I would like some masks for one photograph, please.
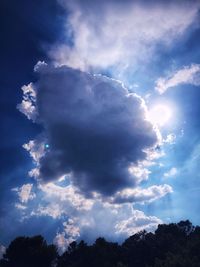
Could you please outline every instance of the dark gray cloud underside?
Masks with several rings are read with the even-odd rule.
[[[37,92],[36,103],[37,113],[38,111],[37,121],[43,125],[45,130],[45,135],[50,146],[44,157],[40,158],[40,179],[47,181],[58,179],[62,175],[70,172],[74,184],[78,186],[85,194],[96,191],[106,195],[111,194],[120,189],[130,186],[136,185],[137,181],[135,177],[130,173],[129,168],[131,164],[137,165],[138,161],[144,160],[147,156],[144,150],[155,146],[158,140],[157,134],[151,123],[145,119],[145,109],[143,100],[135,94],[131,94],[117,81],[98,75],[94,76],[77,70],[66,67],[55,68],[46,66],[42,66],[39,71],[40,78],[35,86]]]

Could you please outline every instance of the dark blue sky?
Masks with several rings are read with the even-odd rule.
[[[63,11],[55,1],[20,1],[16,2],[8,1],[1,1],[1,14],[0,18],[1,36],[2,36],[0,44],[1,61],[2,65],[0,82],[1,92],[0,104],[1,110],[0,114],[2,126],[0,134],[1,142],[0,148],[1,152],[1,167],[0,171],[1,181],[0,179],[1,189],[0,203],[1,215],[0,224],[3,242],[16,236],[16,229],[13,229],[13,221],[17,217],[13,210],[13,202],[15,198],[11,192],[11,188],[21,185],[26,181],[27,173],[31,165],[31,162],[22,146],[29,138],[33,138],[40,130],[38,126],[33,124],[26,120],[16,108],[21,99],[21,86],[36,78],[33,74],[33,66],[40,60],[48,60],[47,54],[43,48],[44,45],[53,43],[61,38],[62,26],[62,17]],[[17,227],[21,228],[21,234],[23,234],[24,227],[15,222]],[[40,225],[35,224],[37,229],[40,229]],[[36,233],[40,230],[36,230]]]
[[[128,235],[142,229],[153,230],[158,223],[189,219],[195,224],[200,224],[199,209],[200,178],[199,173],[200,147],[200,104],[200,5],[198,1],[171,1],[167,3],[160,1],[145,3],[145,1],[88,1],[84,2],[78,1],[20,1],[1,1],[0,15],[1,39],[0,45],[1,65],[0,86],[1,90],[0,105],[1,124],[0,139],[1,162],[0,175],[0,227],[1,235],[0,244],[7,245],[15,236],[41,234],[49,241],[54,241],[63,251],[71,240],[83,238],[90,242],[100,235],[112,240],[120,241]],[[100,219],[106,217],[106,223]]]

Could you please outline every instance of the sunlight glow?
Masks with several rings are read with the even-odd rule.
[[[172,110],[167,106],[162,104],[158,104],[150,109],[148,115],[149,119],[152,123],[157,125],[159,126],[163,126],[168,122],[172,115]]]

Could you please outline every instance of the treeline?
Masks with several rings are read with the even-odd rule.
[[[48,245],[42,236],[28,237],[19,237],[12,241],[6,250],[2,260],[0,262],[0,267],[48,267],[52,266],[59,267],[200,267],[200,226],[195,227],[188,221],[182,221],[176,224],[175,223],[159,225],[155,233],[149,233],[143,231],[133,235],[124,241],[124,243],[120,245],[116,243],[108,242],[103,238],[98,238],[93,245],[87,245],[84,241],[76,242],[72,242],[68,248],[68,250],[61,255],[59,255],[55,246],[53,245]]]

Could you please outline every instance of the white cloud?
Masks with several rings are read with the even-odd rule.
[[[6,251],[6,247],[2,245],[0,245],[0,259],[4,258],[3,257],[3,255]]]
[[[47,64],[43,61],[38,61],[36,65],[34,67],[34,71],[36,72],[43,67],[45,67]]]
[[[129,167],[129,171],[135,178],[136,176],[137,182],[138,184],[148,179],[149,175],[151,172],[146,168],[145,167],[145,162],[141,163],[137,163],[139,164],[131,166]]]
[[[178,37],[182,36],[187,29],[195,20],[197,16],[199,4],[198,2],[187,3],[186,1],[178,2],[161,3],[157,2],[147,4],[137,1],[128,1],[120,3],[119,1],[102,1],[97,4],[92,1],[83,4],[82,1],[59,1],[71,12],[68,15],[66,25],[66,37],[73,36],[73,45],[68,45],[64,43],[55,45],[51,51],[51,55],[57,64],[66,65],[83,70],[108,68],[114,66],[114,71],[118,73],[127,72],[127,68],[131,67],[133,69],[152,58],[157,44],[161,43],[167,46],[172,45]]]
[[[85,198],[82,194],[80,194],[77,188],[70,184],[66,186],[60,186],[53,183],[48,183],[46,184],[38,184],[38,188],[40,195],[40,204],[33,209],[26,217],[35,216],[39,217],[40,216],[48,216],[54,219],[59,219],[63,217],[70,216],[91,210],[93,203],[94,205],[94,200]],[[23,207],[17,207],[20,209]]]
[[[169,172],[164,173],[164,177],[166,178],[176,176],[178,172],[177,168],[173,167],[168,171]]]
[[[182,84],[189,84],[196,85],[196,86],[200,85],[200,65],[198,64],[191,64],[193,65],[183,67],[183,68],[179,70],[174,73],[172,73],[169,77],[165,78],[160,78],[156,81],[156,85],[155,89],[161,94],[165,93],[168,89],[175,87]]]
[[[140,230],[145,229],[149,231],[153,230],[161,220],[157,217],[145,215],[142,211],[137,210],[133,208],[133,203],[139,202],[140,203],[151,201],[163,196],[171,190],[168,186],[156,186],[145,189],[135,189],[135,192],[131,191],[123,192],[120,201],[114,203],[111,199],[102,198],[99,194],[93,194],[93,197],[89,199],[80,194],[77,189],[70,185],[61,187],[52,183],[44,185],[39,185],[38,192],[38,201],[34,202],[39,204],[31,207],[18,204],[15,206],[23,212],[23,220],[29,219],[33,216],[39,217],[44,216],[48,216],[55,220],[60,219],[64,221],[62,227],[58,230],[54,240],[54,242],[58,247],[61,253],[66,250],[69,244],[73,241],[81,238],[88,242],[93,242],[97,237],[102,236],[109,240],[122,241],[131,234],[135,233]],[[129,199],[124,201],[122,198],[126,198],[126,192]],[[115,199],[119,198],[118,194]]]
[[[128,202],[133,203],[141,203],[141,204],[153,202],[154,201],[165,196],[166,194],[171,193],[173,192],[172,187],[166,184],[162,185],[154,185],[149,187],[145,189],[139,188],[129,189],[125,189],[121,191],[116,193],[112,199],[111,197],[112,202],[117,203],[124,203]]]
[[[172,134],[168,134],[166,138],[162,140],[164,142],[162,143],[175,144],[176,136],[175,134],[171,133]]]
[[[16,203],[15,206],[17,209],[22,210],[22,211],[27,209],[27,206],[23,205],[20,203]]]
[[[34,199],[36,196],[34,192],[32,192],[32,190],[33,184],[27,183],[29,184],[25,184],[20,187],[14,188],[13,187],[12,191],[16,191],[18,196],[19,196],[19,200],[23,203],[27,203],[30,200]]]
[[[76,219],[68,219],[68,221],[64,222],[63,225],[63,232],[59,233],[59,232],[57,233],[54,239],[54,244],[57,246],[60,253],[63,253],[72,242],[77,240],[79,238],[80,234],[80,229],[75,224]]]
[[[100,202],[96,201],[95,205],[90,210],[85,213],[80,213],[63,223],[63,229],[59,232],[57,234],[54,241],[57,245],[59,247],[60,251],[64,251],[71,242],[80,238],[84,238],[88,242],[93,242],[97,237],[102,236],[109,240],[122,241],[129,236],[141,230],[153,231],[159,223],[163,222],[155,216],[147,216],[141,211],[133,209],[132,204],[125,204],[119,205]]]
[[[67,249],[70,243],[74,241],[74,239],[72,238],[68,238],[66,237],[66,233],[64,232],[58,233],[60,232],[58,232],[55,237],[53,241],[53,242],[57,247],[60,254],[64,253]]]
[[[70,219],[68,221],[63,223],[64,229],[67,235],[71,236],[72,238],[76,238],[80,236],[80,232],[79,228],[75,226],[75,222],[79,220],[77,219],[78,220]]]
[[[128,220],[123,220],[116,224],[115,228],[117,233],[123,233],[129,236],[134,234],[145,229],[147,231],[152,231],[156,229],[157,225],[162,223],[162,221],[156,217],[154,216],[147,216],[141,211],[136,210],[135,212],[134,210],[132,217],[127,219]]]
[[[35,178],[39,177],[39,172],[40,174],[39,169],[38,167],[35,168],[31,169],[28,173],[29,176]],[[33,162],[36,163],[36,161]]]
[[[33,210],[30,215],[33,216],[48,216],[54,218],[52,219],[57,219],[62,218],[60,217],[68,211],[62,209],[62,207],[58,204],[60,203],[49,203],[45,205],[39,205],[37,209]]]
[[[49,183],[41,185],[40,184],[39,189],[42,190],[45,194],[45,200],[50,201],[54,200],[54,202],[59,204],[59,211],[64,213],[64,211],[68,211],[73,209],[80,210],[89,210],[93,204],[93,203],[92,199],[88,199],[86,198],[81,194],[79,192],[77,188],[70,184],[67,186],[62,187],[54,184],[55,183]]]
[[[45,148],[44,143],[36,142],[34,140],[30,140],[29,143],[23,145],[23,148],[27,150],[30,154],[30,155],[33,159],[36,164],[38,164],[41,157],[42,158],[44,156],[45,152]]]
[[[17,106],[18,110],[24,114],[30,119],[34,121],[36,121],[35,120],[37,113],[35,105],[36,97],[36,92],[32,83],[27,84],[29,85],[25,85],[21,88],[23,92],[23,99],[20,105]]]

